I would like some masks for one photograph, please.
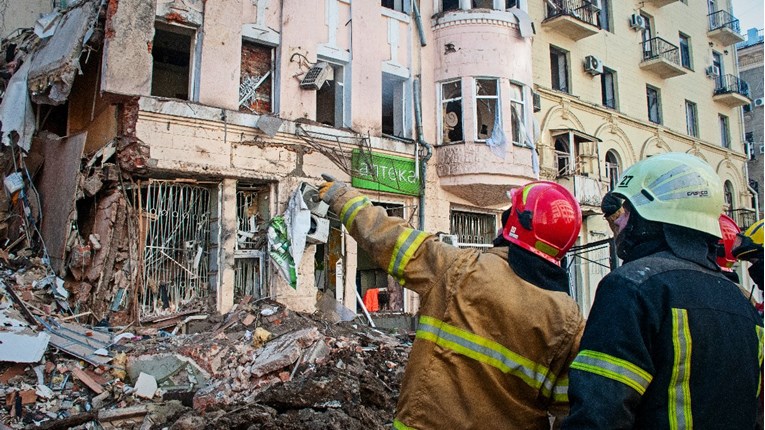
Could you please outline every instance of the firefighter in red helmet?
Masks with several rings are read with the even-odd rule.
[[[567,384],[569,364],[576,354],[584,322],[576,304],[568,295],[568,276],[558,263],[575,241],[581,226],[581,212],[577,202],[565,188],[552,182],[532,182],[512,192],[512,208],[506,213],[502,233],[489,250],[463,249],[440,242],[431,234],[411,228],[403,219],[388,216],[383,208],[373,206],[368,198],[346,185],[326,176],[327,181],[320,189],[321,198],[328,203],[360,246],[405,287],[420,295],[419,324],[400,393],[394,425],[395,429],[510,429],[550,429],[549,415],[559,417],[568,412]]]

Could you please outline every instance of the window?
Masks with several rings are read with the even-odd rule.
[[[492,9],[494,5],[494,1],[492,0],[472,0],[472,8],[474,9],[478,8],[483,9]]]
[[[382,80],[382,133],[385,134],[402,138],[409,138],[409,127],[407,126],[405,95],[405,80],[393,75],[383,73]]]
[[[459,10],[460,8],[460,0],[443,0],[442,7],[442,11]]]
[[[734,189],[732,183],[727,179],[724,183],[724,200],[725,204],[729,210],[735,209],[734,203]],[[729,213],[729,216],[733,214]]]
[[[551,84],[553,89],[569,93],[570,91],[568,83],[568,77],[567,52],[558,48],[551,46],[550,49],[551,75]]]
[[[686,119],[687,129],[687,135],[694,137],[699,137],[698,132],[698,116],[697,107],[696,103],[691,102],[686,99],[685,104]]]
[[[490,137],[495,126],[498,122],[499,116],[499,97],[498,92],[499,88],[497,79],[475,79],[476,109],[476,140],[485,140]]]
[[[493,240],[497,234],[497,224],[496,215],[464,211],[452,210],[450,216],[450,233],[458,236],[458,240],[460,247],[483,248],[491,248]]]
[[[272,80],[273,48],[263,45],[247,41],[242,41],[239,96],[239,110],[261,114],[272,112]]]
[[[449,143],[460,142],[464,140],[463,133],[463,120],[462,107],[461,84],[460,80],[441,84],[442,112],[442,143]]]
[[[648,114],[648,119],[652,122],[658,124],[662,124],[661,113],[661,103],[659,90],[655,87],[647,86],[646,91]]]
[[[186,28],[156,23],[155,32],[151,50],[153,61],[151,92],[153,96],[190,100],[190,91],[192,79],[191,69],[193,50],[194,31]]]
[[[719,120],[721,136],[721,146],[724,148],[730,149],[730,142],[731,144],[729,125],[729,121],[728,117],[723,115],[719,115]]]
[[[613,109],[617,109],[616,90],[616,73],[612,70],[605,67],[601,77],[602,105]]]
[[[601,8],[598,14],[598,21],[600,28],[607,31],[611,31],[611,27],[610,0],[603,0],[601,3]]]
[[[689,69],[692,69],[691,50],[690,37],[680,32],[679,37],[679,41],[681,61],[682,66]]]
[[[510,83],[510,99],[512,123],[511,122],[512,132],[512,142],[517,145],[523,146],[524,138],[525,137],[523,131],[525,128],[525,105],[523,89],[521,85]]]
[[[520,7],[518,0],[505,0],[505,9],[509,9],[515,7]]]
[[[752,111],[752,105],[751,103],[743,106],[743,111],[744,113],[748,113]]]
[[[408,10],[408,6],[409,0],[381,0],[381,6],[385,8],[391,9],[396,11],[404,13],[408,13],[407,8]]]
[[[713,51],[712,55],[713,59],[712,64],[717,67],[720,73],[715,80],[715,88],[716,90],[724,88],[723,81],[724,83],[724,73],[722,56],[719,52]]]
[[[568,140],[565,136],[560,136],[555,139],[556,164],[557,170],[557,176],[560,177],[569,175],[572,173],[571,164],[572,164],[570,150],[570,146]]]
[[[609,150],[606,154],[605,162],[606,168],[606,175],[609,181],[609,189],[611,190],[615,189],[621,174],[620,168],[620,164],[618,155],[614,150]]]
[[[343,81],[344,67],[340,65],[329,63],[332,71],[329,77],[322,86],[316,93],[316,121],[323,124],[338,128],[344,127],[344,86]]]

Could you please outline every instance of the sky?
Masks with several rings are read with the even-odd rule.
[[[765,26],[765,18],[764,7],[765,1],[761,0],[733,0],[733,11],[735,16],[740,22],[741,33],[745,34],[748,29],[754,27],[758,29],[763,29]]]

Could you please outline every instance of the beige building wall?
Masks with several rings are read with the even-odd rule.
[[[30,0],[16,1],[11,0],[0,3],[0,38],[5,38],[11,35],[11,33],[18,29],[34,27],[36,21],[42,16],[52,11],[52,4],[51,0]]]

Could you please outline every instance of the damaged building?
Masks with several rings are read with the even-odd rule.
[[[3,234],[6,253],[38,248],[54,279],[59,306],[74,313],[91,312],[91,321],[121,325],[212,309],[224,314],[244,297],[277,300],[296,310],[312,312],[325,296],[354,311],[414,313],[419,300],[371,262],[334,216],[312,206],[311,194],[325,172],[366,191],[374,203],[460,247],[488,248],[496,234],[509,189],[539,177],[567,184],[582,205],[586,219],[573,259],[566,261],[578,301],[586,309],[596,283],[617,260],[609,252],[606,227],[599,211],[600,199],[624,167],[654,153],[673,150],[696,153],[714,165],[729,182],[730,207],[746,223],[752,210],[745,179],[743,145],[736,138],[737,93],[716,102],[726,120],[728,147],[674,131],[678,124],[644,119],[627,108],[589,106],[572,95],[569,79],[584,90],[581,80],[595,73],[569,69],[570,52],[531,41],[535,36],[566,47],[570,37],[599,37],[616,15],[630,17],[620,6],[608,10],[607,22],[598,16],[611,2],[582,16],[524,1],[353,2],[349,0],[294,2],[277,1],[165,0],[138,2],[83,0],[39,4],[41,17],[16,32],[4,27],[2,131],[5,181]],[[297,245],[293,239],[297,219],[311,224]],[[644,68],[628,58],[613,58],[626,68]],[[655,17],[671,14],[653,6]],[[661,85],[652,77],[649,88]]]

